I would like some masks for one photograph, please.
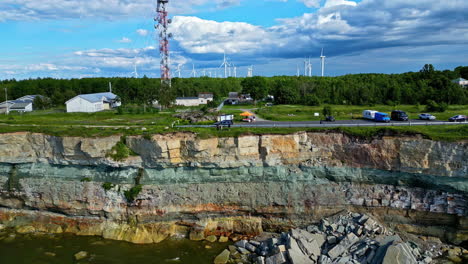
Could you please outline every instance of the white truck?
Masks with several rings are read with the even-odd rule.
[[[375,114],[379,111],[371,110],[364,110],[363,113],[363,118],[365,119],[374,120],[375,118]]]

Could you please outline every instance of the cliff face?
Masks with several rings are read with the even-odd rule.
[[[229,234],[236,232],[255,234],[265,229],[278,228],[286,223],[296,225],[318,220],[344,209],[367,210],[388,223],[406,231],[435,235],[458,243],[468,238],[468,142],[453,143],[433,141],[416,137],[395,137],[389,136],[367,140],[338,133],[300,133],[289,135],[254,135],[226,138],[200,139],[193,133],[179,133],[154,136],[150,138],[114,136],[103,138],[56,137],[39,134],[15,133],[0,135],[0,207],[0,220],[10,225],[22,225],[33,223],[40,230],[52,225],[60,230],[82,234],[90,234],[142,243],[157,242],[170,235],[180,234],[198,237],[212,233]],[[136,154],[119,161],[113,160],[109,154],[118,143],[123,141]],[[139,183],[143,186],[133,202],[124,193]]]

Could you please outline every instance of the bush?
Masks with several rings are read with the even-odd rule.
[[[114,184],[109,182],[106,182],[102,184],[103,189],[106,191],[107,191],[113,188],[114,187],[116,186]]]
[[[325,117],[327,116],[331,116],[332,114],[332,110],[331,106],[325,106],[322,111],[322,113]]]
[[[115,161],[122,161],[129,157],[131,152],[131,150],[121,141],[119,141],[110,151],[106,156],[111,158]]]
[[[142,191],[142,185],[137,185],[126,191],[124,191],[124,195],[126,198],[128,202],[133,202],[141,191]]]
[[[81,179],[81,182],[91,182],[91,179],[89,177],[85,177]]]
[[[426,109],[427,112],[444,112],[447,110],[448,106],[447,104],[442,102],[440,103],[438,103],[432,100],[428,100],[427,102]]]

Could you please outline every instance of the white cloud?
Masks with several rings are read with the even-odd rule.
[[[124,17],[152,17],[155,15],[156,1],[144,0],[52,0],[2,0],[0,3],[0,21],[17,20],[23,21],[28,20],[55,19],[72,19],[99,18],[113,20]],[[170,14],[188,14],[196,12],[197,8],[202,7],[206,10],[214,11],[239,4],[243,0],[217,0],[213,1],[207,0],[185,0],[183,1],[171,1],[168,7]],[[215,8],[207,9],[205,5],[213,5]]]
[[[355,6],[357,6],[357,3],[353,1],[343,0],[327,0],[324,7],[330,7],[342,5]]]
[[[148,30],[144,29],[139,29],[136,31],[138,35],[143,36],[143,37],[148,36],[149,32]]]
[[[117,41],[117,42],[122,43],[131,43],[132,41],[132,40],[126,37],[123,37],[123,38]]]
[[[195,17],[189,17],[175,16],[171,25],[171,30],[174,34],[174,38],[181,46],[185,50],[190,53],[195,53],[199,54],[208,53],[243,53],[248,54],[257,50],[261,50],[264,45],[279,45],[280,43],[275,39],[275,35],[261,27],[252,25],[247,23],[237,22],[218,22],[209,20],[205,20]]]
[[[312,7],[316,8],[320,7],[320,0],[299,0],[299,1],[304,3],[307,7],[312,8]]]

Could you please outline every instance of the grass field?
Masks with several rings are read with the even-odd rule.
[[[302,131],[336,131],[367,138],[388,133],[397,134],[421,134],[430,139],[452,141],[468,139],[468,125],[446,126],[410,126],[386,128],[374,128],[370,127],[362,128],[336,128],[332,129],[322,128],[235,128],[219,131],[213,128],[173,128],[172,125],[179,120],[172,116],[176,113],[172,110],[158,113],[134,114],[119,114],[115,111],[109,111],[89,114],[83,113],[75,113],[71,114],[49,110],[22,114],[0,115],[0,133],[15,132],[31,132],[42,133],[59,136],[72,136],[99,137],[117,134],[126,135],[149,135],[158,133],[179,132],[195,132],[201,137],[220,137],[235,136],[243,134],[284,134]],[[289,121],[320,120],[313,116],[313,112],[321,112],[322,107],[281,105],[270,107],[265,107],[255,110],[259,112],[260,116],[270,120]],[[339,119],[349,119],[352,112],[354,117],[360,117],[361,111],[369,108],[384,111],[391,111],[392,107],[384,106],[367,107],[355,106],[333,106],[335,116]],[[468,114],[468,106],[451,106],[447,112],[435,115],[440,119],[445,119],[456,114]],[[236,120],[240,120],[241,109],[252,109],[248,106],[228,106],[223,109],[222,113],[235,114]],[[411,118],[416,118],[419,113],[416,106],[402,106],[397,108],[407,111]],[[295,116],[290,116],[292,112]]]

